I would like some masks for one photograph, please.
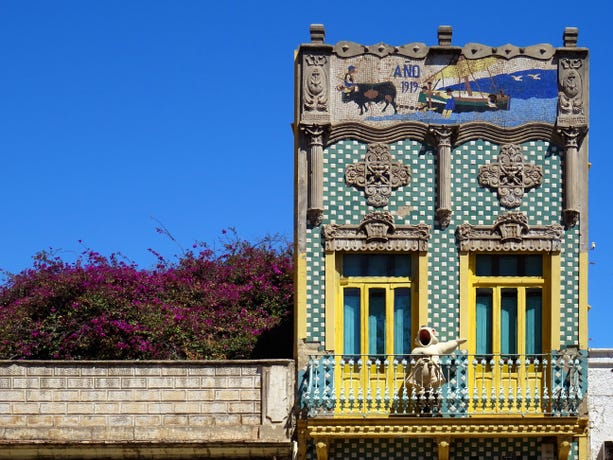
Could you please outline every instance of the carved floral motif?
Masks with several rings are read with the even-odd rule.
[[[584,113],[582,93],[582,78],[578,70],[582,67],[582,61],[579,59],[560,59],[559,82],[560,89],[559,94],[559,114],[572,114],[576,115]]]
[[[529,226],[525,215],[519,212],[508,212],[499,217],[493,226],[473,225],[467,223],[457,226],[456,235],[461,251],[547,251],[560,252],[564,228],[558,224],[543,226]]]
[[[385,211],[377,211],[366,215],[359,225],[345,225],[329,224],[323,226],[322,233],[325,244],[325,250],[330,251],[426,251],[431,229],[427,224],[409,225],[396,225],[392,215]]]
[[[328,99],[328,93],[326,72],[324,67],[327,63],[327,56],[308,55],[304,58],[307,65],[304,78],[305,85],[304,104],[305,111],[314,111],[323,112],[327,111]]]
[[[392,189],[408,184],[410,180],[410,172],[409,167],[400,163],[393,163],[392,158],[389,152],[389,145],[381,143],[375,143],[369,145],[367,153],[364,162],[355,163],[347,166],[345,174],[345,180],[348,185],[364,188],[368,204],[377,207],[382,207],[387,205]]]
[[[525,191],[531,188],[541,186],[543,175],[541,167],[533,164],[528,164],[524,163],[520,145],[508,144],[501,147],[501,151],[498,157],[498,163],[494,163],[486,165],[480,167],[478,178],[480,185],[489,187],[497,190],[499,199],[502,206],[509,208],[514,208],[519,206]]]

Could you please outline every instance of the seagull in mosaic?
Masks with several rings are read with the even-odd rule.
[[[541,74],[527,74],[527,76],[528,76],[535,80],[541,80],[540,75]]]
[[[522,81],[523,75],[509,75],[516,81]]]

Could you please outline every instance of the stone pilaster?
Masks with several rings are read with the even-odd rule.
[[[445,228],[449,225],[452,213],[451,204],[451,158],[452,138],[457,128],[448,126],[431,126],[429,130],[434,137],[436,142],[438,157],[437,208],[436,213],[441,228]]]

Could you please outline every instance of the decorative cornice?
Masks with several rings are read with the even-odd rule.
[[[476,43],[470,43],[461,48],[453,47],[446,43],[442,43],[442,46],[435,46],[429,47],[422,43],[413,43],[397,46],[380,43],[368,46],[348,41],[342,41],[333,46],[333,53],[342,58],[348,58],[366,54],[371,54],[381,58],[392,55],[403,56],[411,58],[423,58],[432,52],[451,51],[461,53],[468,59],[477,59],[492,56],[508,59],[519,56],[523,56],[543,60],[552,59],[556,50],[551,44],[538,44],[526,47],[520,47],[510,44],[494,47]]]
[[[493,226],[481,225],[474,225],[466,223],[458,226],[455,233],[459,244],[460,251],[536,251],[557,252],[561,251],[561,243],[564,231],[563,227],[558,224],[543,226],[529,226],[525,215],[519,212],[508,212],[499,217]]]
[[[391,419],[368,419],[368,424],[361,420],[333,419],[311,419],[305,422],[305,434],[312,438],[386,438],[400,436],[407,438],[428,437],[470,437],[474,438],[511,437],[540,437],[549,436],[562,437],[583,436],[587,435],[587,419],[571,417],[541,418],[543,419],[529,418],[472,418],[443,420],[434,418],[434,419],[417,418]]]
[[[550,124],[538,122],[527,123],[519,126],[504,128],[490,123],[482,122],[471,122],[460,125],[457,136],[455,140],[455,145],[459,145],[468,141],[476,139],[483,139],[497,144],[510,143],[521,143],[537,139],[550,139],[553,143],[558,144],[562,143],[554,126]]]
[[[390,143],[409,138],[419,140],[423,139],[428,133],[428,125],[420,122],[410,122],[392,125],[385,127],[377,127],[363,123],[357,122],[345,122],[332,125],[328,139],[328,145],[329,145],[344,139],[350,138],[369,143],[382,142]]]
[[[518,47],[511,44],[508,44],[497,47],[492,47],[477,43],[469,43],[464,46],[462,50],[463,55],[468,59],[477,59],[492,56],[508,59],[519,56],[524,56],[537,59],[548,60],[554,56],[555,52],[555,48],[549,44],[539,44],[526,47]]]
[[[457,130],[453,138],[453,145],[458,145],[474,139],[483,139],[497,144],[510,143],[521,143],[537,139],[546,139],[558,145],[564,145],[560,133],[556,130],[555,126],[550,124],[537,122],[528,123],[520,126],[504,128],[487,122],[469,122],[458,125],[449,125],[450,128]],[[380,142],[393,143],[407,138],[422,141],[431,137],[433,133],[430,132],[431,125],[425,123],[413,121],[409,121],[399,124],[395,124],[384,127],[374,127],[373,125],[359,122],[345,122],[332,125],[329,134],[326,145],[331,145],[341,140],[349,138],[368,143]],[[432,138],[429,142],[436,143]]]
[[[408,44],[398,47],[382,43],[369,46],[361,45],[357,43],[348,41],[344,41],[336,44],[333,48],[333,53],[342,58],[347,58],[365,54],[372,54],[379,57],[383,57],[391,55],[405,56],[411,58],[423,58],[428,54],[429,48],[423,43],[414,43]]]
[[[368,213],[359,225],[345,225],[329,224],[323,226],[322,233],[326,251],[416,251],[423,252],[427,251],[427,247],[430,236],[430,228],[427,224],[409,225],[396,225],[391,214],[385,211]]]

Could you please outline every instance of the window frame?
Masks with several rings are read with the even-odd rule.
[[[393,289],[409,287],[410,291],[411,319],[410,336],[411,342],[417,331],[419,324],[427,324],[427,253],[411,251],[358,251],[363,254],[397,254],[411,256],[411,277],[342,277],[342,270],[343,255],[349,253],[355,254],[355,251],[331,251],[326,253],[326,336],[325,349],[338,354],[344,354],[343,290],[346,287],[383,287],[388,290],[388,296],[393,296]],[[367,355],[367,327],[368,315],[362,314],[360,322],[361,340],[360,351],[363,355]],[[395,351],[393,343],[394,338],[393,325],[387,325],[386,330],[386,351]],[[393,315],[393,302],[387,301],[386,306],[388,313]]]
[[[554,304],[554,298],[558,298],[559,305],[559,284],[552,279],[555,273],[554,267],[557,262],[559,274],[559,256],[548,253],[520,252],[505,252],[487,253],[492,256],[527,255],[540,255],[542,259],[542,274],[537,276],[521,275],[499,275],[477,276],[477,256],[485,253],[479,252],[473,252],[465,255],[464,263],[468,262],[468,273],[467,292],[464,297],[468,294],[468,325],[464,324],[462,328],[468,333],[468,350],[470,355],[477,355],[478,350],[477,337],[477,290],[482,289],[491,289],[492,293],[491,346],[491,353],[485,354],[499,355],[503,354],[501,325],[502,305],[501,307],[502,291],[506,289],[516,289],[517,294],[516,345],[516,353],[506,353],[510,356],[524,356],[528,354],[526,348],[526,319],[527,305],[526,300],[529,290],[537,288],[541,290],[541,337],[540,352],[545,353],[554,349],[557,335],[559,341],[559,326],[555,327],[556,319]]]

